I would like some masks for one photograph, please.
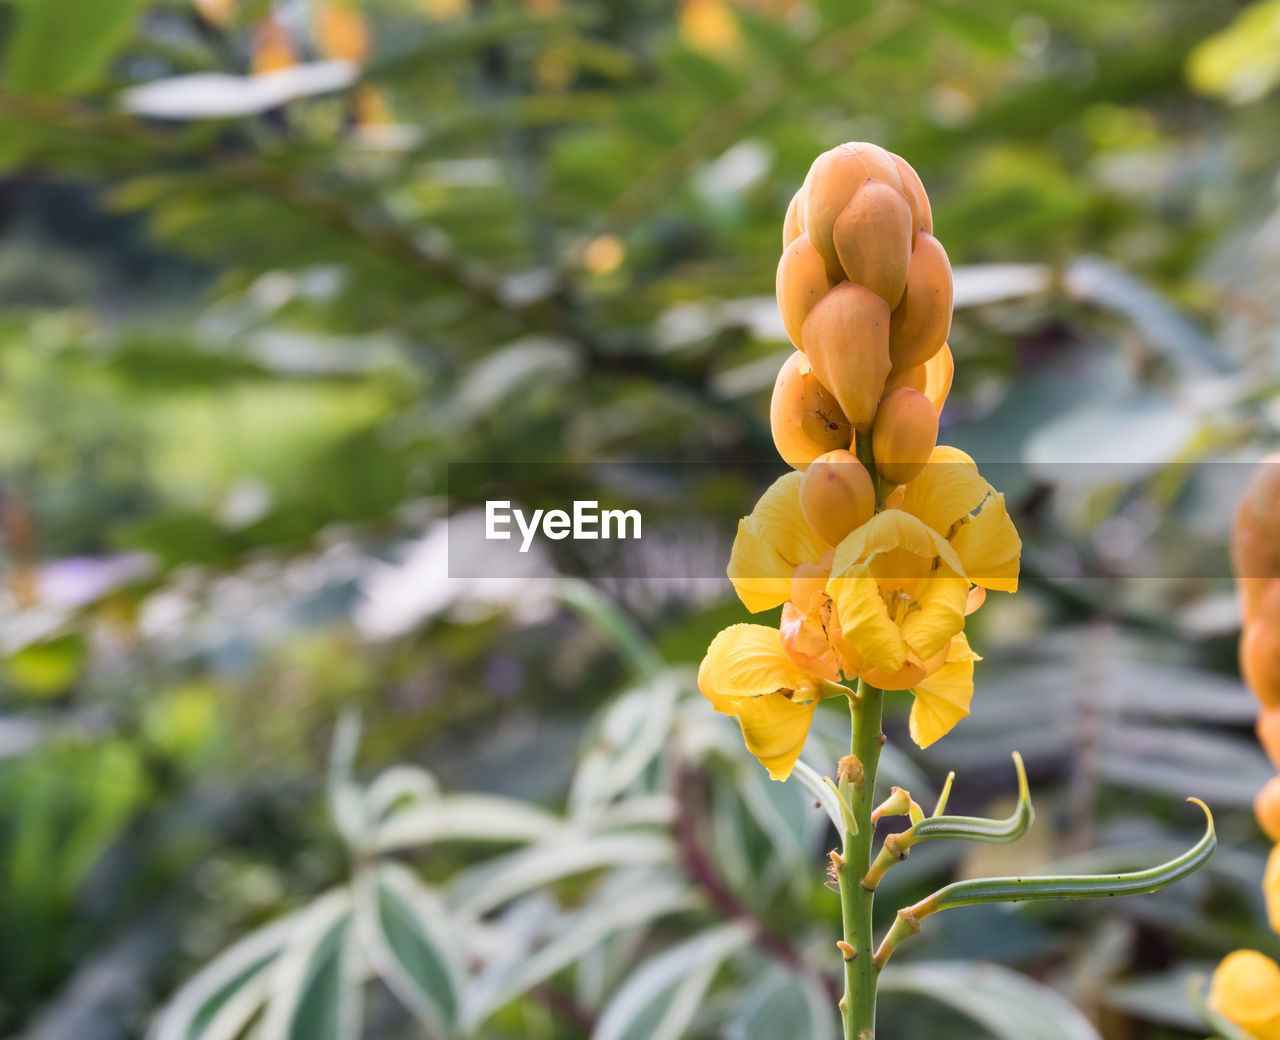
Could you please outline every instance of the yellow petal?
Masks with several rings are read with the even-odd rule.
[[[940,565],[938,572],[928,581],[919,600],[919,608],[907,614],[901,625],[902,635],[908,646],[921,660],[926,660],[945,648],[949,641],[963,630],[969,587],[968,580]]]
[[[770,694],[762,697],[740,701],[736,712],[747,748],[764,766],[772,779],[782,781],[788,778],[804,746],[816,706],[816,700],[801,705],[780,694]]]
[[[1260,952],[1240,949],[1227,956],[1214,973],[1208,1001],[1212,1008],[1258,1040],[1280,1040],[1280,965]]]
[[[993,492],[974,516],[960,524],[950,540],[960,559],[967,577],[977,585],[998,591],[1015,592],[1017,588],[1020,563],[1021,540],[1008,514],[1003,494]]]
[[[906,662],[908,650],[900,629],[890,616],[876,580],[866,563],[853,565],[843,574],[834,574],[828,585],[835,607],[842,638],[868,666],[895,674]]]
[[[740,521],[726,572],[744,605],[753,613],[769,609],[787,601],[790,595],[790,583],[797,565],[819,560],[829,548],[806,521],[800,508],[799,491],[802,474],[791,472],[778,479],[761,497],[750,515]]]
[[[991,492],[990,486],[981,476],[975,463],[966,453],[949,446],[939,445],[932,452],[928,463],[917,477],[905,486],[902,508],[944,536],[949,534],[953,525],[979,507]]]
[[[699,688],[717,709],[735,715],[736,709],[730,710],[731,703],[741,698],[755,698],[775,693],[805,701],[812,700],[816,693],[817,681],[793,662],[784,650],[778,629],[754,624],[738,624],[725,629],[713,639],[699,670]]]
[[[900,510],[885,510],[851,533],[836,549],[828,590],[836,604],[838,619],[845,640],[857,649],[869,667],[895,674],[907,660],[908,648],[924,660],[939,652],[962,627],[969,583],[961,576],[961,562],[945,539],[921,520]],[[901,625],[893,618],[882,594],[882,582],[914,584],[920,598],[905,615]]]
[[[927,748],[951,730],[963,718],[968,715],[973,693],[973,663],[980,658],[971,649],[964,635],[960,634],[953,639],[944,665],[916,686],[913,692],[915,697],[909,721],[909,732],[914,742],[921,748]]]

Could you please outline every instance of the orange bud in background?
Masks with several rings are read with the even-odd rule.
[[[804,202],[804,192],[803,187],[794,194],[786,212],[783,229],[783,245],[784,249],[794,241],[804,230],[802,219],[802,213]]]
[[[853,452],[841,449],[829,452],[816,459],[806,470],[800,486],[800,505],[805,518],[817,534],[830,545],[838,545],[848,534],[871,518],[875,511],[875,487],[870,475]]]
[[[1255,798],[1254,809],[1259,826],[1271,842],[1280,842],[1280,775],[1271,779],[1261,790]]]
[[[1280,770],[1280,706],[1265,707],[1259,717],[1256,728],[1257,735],[1260,743],[1274,765]]]
[[[941,349],[950,331],[953,301],[953,280],[950,264],[942,245],[929,233],[922,231],[915,240],[907,275],[906,290],[898,307],[892,312],[890,347],[894,369],[901,369],[925,362]]]
[[[292,37],[283,24],[270,15],[256,29],[253,37],[251,53],[251,74],[260,75],[278,71],[291,67],[297,63],[298,57]]]
[[[776,380],[770,407],[770,424],[775,445],[780,455],[792,468],[802,471],[818,456],[838,448],[846,448],[852,443],[853,435],[852,427],[833,395],[821,384],[803,353],[796,351],[784,363]]]
[[[814,307],[801,327],[805,353],[818,380],[833,394],[855,430],[866,431],[870,429],[886,379],[891,369],[889,349],[890,312],[886,301],[865,287],[843,281],[830,291]]]
[[[1269,707],[1280,706],[1280,628],[1277,623],[1280,619],[1259,616],[1246,626],[1240,645],[1241,670],[1246,683],[1263,704]]]
[[[876,415],[872,435],[872,451],[876,467],[885,479],[894,484],[906,484],[920,473],[929,459],[936,445],[939,416],[930,399],[922,392],[908,388],[900,388],[887,395],[881,403]]]
[[[784,327],[792,343],[802,349],[801,329],[808,314],[831,287],[822,258],[813,247],[807,235],[801,233],[784,249],[778,265],[776,277],[776,294]]]
[[[877,179],[900,191],[903,187],[901,176],[889,153],[875,145],[859,141],[840,145],[820,155],[811,166],[803,188],[804,197],[803,225],[815,247],[822,256],[832,281],[838,281],[844,276],[834,245],[834,224],[859,187],[868,179]]]
[[[911,209],[912,215],[911,240],[914,244],[917,234],[922,230],[931,233],[933,229],[931,208],[927,194],[919,177],[911,166],[905,160],[893,153],[889,153],[903,182],[903,193]]]
[[[933,404],[936,411],[940,414],[949,395],[954,375],[954,359],[948,344],[944,343],[937,353],[925,363],[926,383],[923,391]]]
[[[1233,527],[1231,552],[1244,617],[1247,623],[1255,615],[1272,579],[1280,578],[1280,454],[1272,454],[1262,459],[1256,467],[1240,504]]]
[[[850,281],[867,287],[886,301],[890,308],[897,307],[905,289],[912,244],[911,230],[913,220],[910,206],[902,192],[881,181],[867,180],[855,191],[850,202],[840,213],[833,226],[833,243],[842,269]]]
[[[368,26],[360,11],[348,0],[331,0],[320,6],[315,23],[315,39],[316,49],[322,57],[332,60],[344,60],[356,63],[366,62],[370,52],[370,42]]]

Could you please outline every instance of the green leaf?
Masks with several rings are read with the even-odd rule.
[[[299,918],[285,951],[271,973],[271,996],[260,1029],[260,1040],[353,1040],[359,1034],[361,988],[352,960],[354,953],[351,941],[352,905],[348,892],[338,889],[314,903]]]
[[[857,834],[857,824],[847,806],[843,806],[837,792],[813,769],[802,761],[797,761],[791,776],[802,785],[829,817],[843,841],[847,834]]]
[[[431,1030],[452,1034],[459,1016],[462,971],[450,936],[459,934],[456,927],[451,927],[442,904],[410,871],[398,865],[385,864],[362,883],[360,908],[362,928],[369,958],[391,991]]]
[[[881,993],[900,993],[925,997],[950,1006],[984,1027],[995,1040],[1100,1040],[1099,1034],[1085,1017],[1057,992],[1001,966],[963,962],[936,962],[912,965],[887,967],[880,979]]]
[[[774,969],[748,984],[736,1014],[725,1030],[726,1040],[776,1040],[782,1036],[792,1040],[833,1040],[836,1035],[836,1021],[834,1009],[814,978]]]
[[[731,924],[705,932],[643,963],[628,978],[606,1006],[591,1036],[591,1040],[677,1040],[684,1036],[702,1001],[718,967],[724,959],[749,943],[751,934],[744,924]]]
[[[20,93],[63,93],[78,90],[91,84],[128,33],[142,4],[140,0],[24,0],[18,5],[17,24],[6,58],[5,88]]]

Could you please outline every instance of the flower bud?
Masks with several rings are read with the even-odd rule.
[[[1280,775],[1271,779],[1259,792],[1255,799],[1254,808],[1258,823],[1264,834],[1273,842],[1280,842]]]
[[[889,350],[890,315],[888,306],[883,299],[865,287],[843,281],[827,293],[811,310],[802,327],[805,353],[818,380],[831,391],[855,430],[869,431],[887,377],[891,369]]]
[[[1231,552],[1245,622],[1253,619],[1272,579],[1280,577],[1280,454],[1272,454],[1261,460],[1255,469],[1237,513],[1232,535]]]
[[[892,372],[885,384],[882,400],[899,388],[908,388],[924,393],[928,383],[928,372],[926,364],[916,366]]]
[[[1246,683],[1265,706],[1271,707],[1280,706],[1280,629],[1273,618],[1258,617],[1246,626],[1240,646],[1241,672]]]
[[[783,325],[792,343],[802,350],[801,331],[805,318],[831,287],[823,260],[811,243],[807,235],[800,233],[783,252],[776,272],[776,294]]]
[[[841,211],[833,226],[834,246],[843,272],[851,282],[865,286],[885,300],[891,309],[898,305],[904,293],[912,245],[912,212],[906,199],[900,191],[879,180],[867,180],[857,189],[848,205]]]
[[[1280,770],[1280,706],[1264,708],[1259,717],[1256,728],[1257,736],[1263,748],[1275,766]]]
[[[923,391],[933,404],[936,411],[940,414],[949,395],[954,375],[954,360],[948,344],[944,343],[937,353],[924,364],[926,372],[926,384]]]
[[[877,179],[900,191],[903,187],[901,176],[889,153],[875,145],[859,141],[840,145],[820,155],[812,164],[803,189],[805,196],[802,224],[825,262],[829,276],[833,282],[841,280],[843,274],[834,245],[834,224],[859,187],[868,179]]]
[[[1214,973],[1208,999],[1209,1006],[1220,1015],[1239,1026],[1250,1036],[1275,1037],[1280,1029],[1280,966],[1259,951],[1239,950],[1227,955]]]
[[[936,446],[939,416],[932,403],[924,393],[905,387],[893,391],[883,399],[876,414],[872,436],[872,451],[876,468],[887,481],[894,484],[906,484],[921,472]]]
[[[830,545],[837,545],[850,533],[871,518],[875,510],[875,489],[870,474],[854,454],[847,450],[835,450],[827,453],[815,460],[806,470],[800,486],[800,505],[805,518],[817,534]]]
[[[789,246],[804,230],[802,221],[804,200],[804,191],[803,187],[794,194],[786,212],[783,229],[783,249]]]
[[[953,301],[953,283],[951,267],[944,249],[932,235],[922,230],[914,242],[903,297],[892,315],[890,330],[890,349],[894,370],[901,369],[925,362],[937,353],[946,341],[951,325]]]
[[[922,183],[915,171],[905,160],[893,153],[889,153],[898,171],[903,183],[903,193],[910,207],[912,215],[911,242],[915,242],[917,234],[922,230],[932,233],[933,227],[930,203]]]
[[[818,456],[838,448],[847,448],[853,441],[853,429],[834,396],[821,384],[803,353],[795,351],[782,366],[775,383],[770,410],[771,429],[775,445],[782,459],[793,468],[802,471]]]

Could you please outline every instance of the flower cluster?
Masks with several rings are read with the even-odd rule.
[[[881,689],[912,692],[911,737],[923,748],[935,742],[969,712],[975,655],[965,636],[965,618],[981,605],[988,590],[1015,591],[1022,545],[1001,496],[981,477],[973,460],[957,449],[936,445],[940,412],[950,389],[953,367],[947,340],[952,317],[952,275],[946,253],[933,235],[929,202],[918,176],[904,160],[872,144],[850,142],[818,156],[786,213],[776,291],[784,326],[796,350],[782,365],[769,409],[775,446],[793,470],[772,484],[738,528],[727,573],[744,605],[753,613],[782,608],[779,627],[737,624],[716,635],[700,668],[699,687],[717,710],[738,717],[748,747],[775,779],[786,779],[801,753],[818,700],[850,692],[838,682],[859,680]]]
[[[1231,548],[1243,620],[1240,654],[1243,677],[1260,702],[1257,736],[1274,764],[1280,769],[1280,454],[1262,460],[1255,472],[1237,513]],[[1243,950],[1226,957],[1215,974],[1210,997],[1210,1006],[1258,1040],[1280,1040],[1280,966],[1259,952]],[[1275,845],[1265,871],[1263,885],[1271,927],[1280,933],[1280,774],[1263,787],[1255,802],[1256,817],[1262,830]]]

